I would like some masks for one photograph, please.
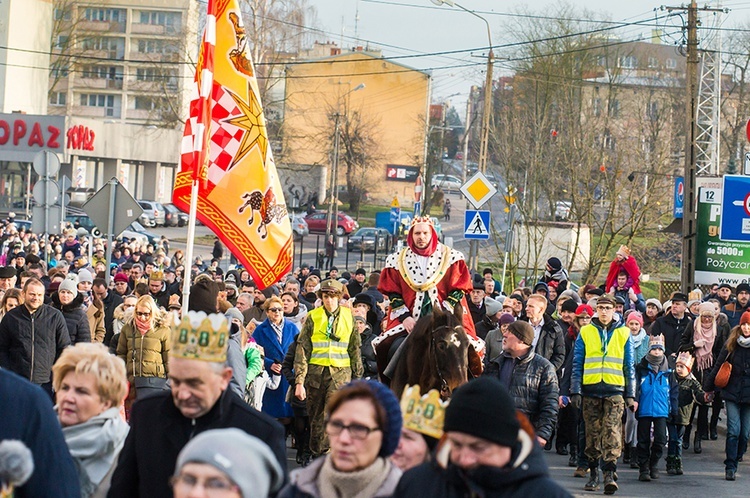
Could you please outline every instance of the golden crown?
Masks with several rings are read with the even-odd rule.
[[[183,317],[181,321],[172,327],[170,356],[174,357],[220,363],[226,362],[229,333],[228,322],[224,315],[218,314],[207,315],[203,312],[190,311]]]
[[[163,281],[164,279],[164,272],[159,270],[153,270],[149,276],[149,280],[152,281]]]
[[[442,401],[439,392],[434,389],[421,396],[420,385],[409,386],[407,385],[402,395],[400,405],[403,417],[403,427],[437,439],[442,438],[445,415],[445,410],[448,405],[448,401]]]
[[[425,223],[434,226],[434,223],[430,216],[416,216],[412,219],[411,226],[413,226],[420,223]]]

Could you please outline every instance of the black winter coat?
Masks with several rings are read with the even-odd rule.
[[[370,329],[361,334],[361,348],[360,346],[363,368],[364,366],[363,378],[378,380],[377,362],[374,349],[372,345],[372,341],[376,336]]]
[[[406,472],[402,477],[393,496],[395,498],[427,497],[434,498],[465,498],[481,496],[487,498],[523,498],[542,497],[547,498],[572,497],[569,493],[551,479],[539,445],[531,443],[530,453],[515,448],[511,457],[514,463],[503,468],[482,466],[467,472],[452,464],[448,464],[447,468],[442,468],[435,460],[425,463]]]
[[[184,417],[175,406],[170,392],[159,393],[137,401],[133,406],[130,422],[131,428],[118,459],[117,467],[113,475],[108,498],[150,498],[173,497],[168,481],[174,472],[178,454],[191,438],[206,430],[222,428],[238,428],[268,444],[280,463],[282,469],[286,474],[286,456],[283,427],[271,417],[250,407],[238,397],[225,391],[213,407],[206,415],[194,420]]]
[[[729,381],[726,387],[718,389],[721,393],[723,400],[744,404],[750,404],[750,348],[746,348],[736,345],[733,353],[729,354],[728,349],[724,346],[719,355],[710,374],[704,377],[703,387],[706,392],[712,392],[716,390],[714,382],[719,369],[724,362],[728,359],[732,365],[732,370]]]
[[[104,344],[109,345],[112,339],[113,334],[114,312],[115,308],[121,304],[122,304],[123,300],[121,296],[112,290],[107,290],[107,296],[102,300],[104,307],[104,322],[106,333],[105,332]]]
[[[558,322],[552,318],[549,314],[545,313],[543,317],[543,322],[541,333],[535,348],[535,352],[551,362],[556,372],[562,368],[565,358],[565,352],[564,331]],[[529,321],[525,316],[522,320]]]
[[[72,345],[82,342],[91,342],[91,332],[86,311],[82,308],[83,302],[83,296],[79,292],[70,304],[64,305],[61,304],[58,293],[56,292],[51,295],[51,302],[53,307],[61,311],[65,319],[70,339]]]
[[[502,354],[490,363],[483,375],[492,376],[499,379],[499,375],[506,361],[514,362],[510,385],[506,386],[515,403],[516,409],[526,415],[532,423],[537,434],[547,441],[552,438],[557,419],[559,390],[557,378],[554,368],[549,361],[532,352],[525,357],[518,359],[513,359]]]
[[[663,335],[665,340],[665,354],[668,358],[670,368],[674,368],[676,357],[679,351],[688,349],[682,345],[692,343],[692,321],[687,312],[681,320],[676,319],[671,312],[655,320],[650,331],[651,336]]]
[[[61,312],[48,305],[41,306],[32,316],[23,304],[6,313],[0,323],[0,367],[5,368],[29,380],[33,383],[41,385],[51,381],[51,368],[61,353],[63,349],[71,344],[65,320]]]

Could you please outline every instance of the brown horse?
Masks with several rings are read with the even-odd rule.
[[[400,397],[406,385],[419,384],[423,393],[436,388],[444,399],[449,398],[454,389],[468,381],[468,354],[469,342],[468,337],[462,326],[462,307],[458,305],[455,313],[446,312],[436,309],[430,314],[420,317],[402,346],[390,385],[391,389]]]

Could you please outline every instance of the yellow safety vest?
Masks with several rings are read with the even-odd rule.
[[[581,328],[580,334],[585,346],[585,355],[582,381],[583,385],[593,385],[603,382],[609,385],[624,387],[625,381],[623,367],[626,344],[631,335],[628,328],[624,326],[619,327],[614,330],[607,346],[603,345],[601,336],[598,329],[591,323]]]
[[[341,306],[336,323],[336,335],[341,341],[332,341],[328,332],[328,317],[323,306],[312,310],[308,314],[308,320],[313,320],[312,349],[310,364],[333,367],[351,367],[351,361],[348,352],[349,340],[353,330],[353,317],[349,308]]]

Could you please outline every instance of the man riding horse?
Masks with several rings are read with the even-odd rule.
[[[469,371],[476,376],[481,375],[484,344],[476,335],[471,316],[467,311],[465,294],[473,289],[472,279],[462,253],[440,243],[431,218],[426,216],[414,218],[407,236],[407,248],[388,256],[381,274],[378,290],[389,297],[390,306],[385,319],[385,331],[373,341],[377,356],[378,367],[381,374],[387,377],[394,365],[388,366],[398,347],[412,330],[417,319],[432,312],[436,308],[452,312],[456,305],[463,307],[463,326],[469,338]]]

